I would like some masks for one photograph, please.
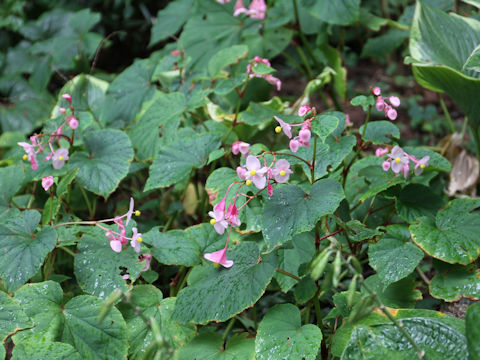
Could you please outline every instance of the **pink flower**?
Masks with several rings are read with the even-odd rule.
[[[235,17],[243,13],[245,14],[249,14],[249,12],[244,6],[242,0],[237,0],[234,7],[234,11],[233,16],[235,16]]]
[[[382,167],[384,171],[388,171],[390,169],[391,165],[389,161],[387,160],[386,160],[382,163]]]
[[[298,141],[294,139],[291,139],[289,143],[289,147],[292,152],[297,152],[300,145],[299,141]]]
[[[225,212],[225,198],[223,199],[213,207],[214,212],[215,211],[218,211]]]
[[[277,91],[280,91],[281,89],[281,80],[277,78],[270,74],[266,74],[268,75],[264,75],[264,79],[271,84],[276,86]]]
[[[116,238],[112,238],[114,239],[110,241],[110,245],[112,250],[118,253],[120,253],[122,249],[122,245],[121,241]]]
[[[70,116],[68,119],[68,123],[71,128],[73,129],[77,129],[78,127],[78,121],[74,116]]]
[[[267,183],[267,190],[268,196],[271,196],[269,197],[273,196],[273,188],[271,184],[269,183]]]
[[[290,138],[292,138],[291,127],[291,125],[283,121],[283,120],[276,116],[274,116],[275,120],[280,123],[280,131],[277,131],[278,127],[276,128],[276,132],[278,133],[281,131],[283,131],[285,135],[286,135]]]
[[[397,111],[391,107],[387,105],[385,105],[385,113],[388,119],[389,118],[391,120],[395,120],[397,116]]]
[[[303,105],[299,108],[298,113],[298,115],[301,116],[303,116],[307,114],[311,109],[308,105]]]
[[[376,107],[377,111],[382,111],[384,108],[386,104],[385,103],[382,97],[380,96],[379,96],[376,101]]]
[[[409,162],[408,162],[404,164],[402,169],[402,173],[403,173],[405,180],[408,176],[410,167],[409,166]]]
[[[132,230],[133,234],[130,243],[131,245],[135,251],[135,252],[139,253],[141,245],[140,244],[142,241],[142,234],[137,232],[137,228],[133,226]]]
[[[232,152],[235,156],[236,155],[240,152],[241,153],[245,156],[249,153],[249,146],[251,146],[247,143],[239,141],[235,141],[232,145]]]
[[[213,219],[210,220],[210,224],[213,225],[216,232],[221,235],[223,234],[228,225],[227,221],[224,218],[224,212],[222,211],[217,210],[215,211],[211,211],[207,214]]]
[[[397,107],[400,105],[400,99],[398,97],[394,96],[390,96],[389,99],[390,102],[392,106]]]
[[[274,169],[273,167],[273,175],[275,180],[279,183],[283,183],[288,181],[289,177],[289,175],[293,173],[294,172],[290,169],[290,165],[288,161],[284,159],[281,159],[276,162]]]
[[[346,126],[351,127],[349,126],[353,126],[353,123],[350,119],[350,117],[347,113],[345,121],[346,122]]]
[[[381,93],[381,89],[378,87],[374,87],[373,90],[373,94],[377,96],[379,96]]]
[[[25,160],[29,160],[31,162],[31,166],[32,170],[37,170],[38,168],[38,164],[35,149],[33,145],[25,142],[18,142],[17,144],[23,147],[23,148],[27,155],[27,159]]]
[[[152,255],[150,254],[142,254],[140,257],[142,258],[138,261],[141,262],[145,261],[145,265],[141,272],[145,272],[145,271],[149,270],[151,261],[152,259]]]
[[[247,171],[244,167],[240,167],[240,166],[236,168],[237,175],[238,175],[240,179],[245,180],[246,180]]]
[[[66,109],[62,107],[61,106],[58,110],[59,113],[61,114],[65,114],[66,113]]]
[[[266,178],[265,176],[267,171],[267,167],[261,167],[260,161],[254,156],[251,155],[247,157],[246,164],[247,172],[245,176],[246,180],[251,180],[255,186],[259,189],[263,189],[266,185]]]
[[[388,147],[384,147],[386,148],[381,149],[383,148],[377,148],[375,153],[377,157],[381,157],[388,153],[389,151]]]
[[[406,156],[404,152],[399,146],[395,146],[392,150],[390,154],[388,156],[392,159],[391,163],[391,167],[393,172],[398,174],[409,161],[408,157]]]
[[[306,129],[303,129],[299,131],[299,135],[300,143],[305,146],[308,147],[309,147],[309,142],[311,138],[311,134],[310,130]]]
[[[264,20],[266,15],[267,7],[264,0],[252,0],[249,7],[249,13],[251,18],[260,19],[260,20]]]
[[[417,162],[416,162],[414,170],[414,174],[417,176],[421,174],[425,168],[429,165],[428,162],[430,158],[429,156],[425,156]]]
[[[53,176],[47,176],[42,178],[42,186],[46,192],[54,183]]]
[[[226,220],[232,227],[236,227],[241,225],[241,222],[238,217],[239,213],[237,208],[236,208],[235,204],[231,204],[228,208],[226,213],[225,216]]]
[[[65,162],[65,161],[69,159],[68,153],[68,149],[64,148],[61,148],[54,152],[54,153],[52,157],[52,164],[55,169],[60,169],[64,166]]]
[[[224,248],[218,251],[210,253],[207,253],[203,254],[204,258],[217,264],[219,264],[227,268],[229,268],[235,263],[231,260],[227,260],[227,255],[226,253],[228,245],[228,239]]]
[[[70,94],[64,94],[63,93],[62,98],[66,99],[70,104],[71,102],[72,98]]]

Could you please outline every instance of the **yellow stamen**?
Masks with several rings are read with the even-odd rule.
[[[213,262],[213,265],[217,268],[219,268],[220,264],[215,262]]]
[[[65,160],[64,159],[63,156],[59,156],[58,160],[59,159],[61,161]]]
[[[250,173],[251,176],[253,176],[257,173],[256,172],[255,170],[251,170]]]
[[[138,237],[137,240],[137,242],[141,243],[143,241],[142,237]]]
[[[136,215],[134,216],[140,216],[141,215],[141,211],[137,210],[136,210],[134,214]]]
[[[281,126],[277,126],[275,129],[276,134],[277,133],[280,133],[282,130]]]
[[[246,180],[246,185],[249,186],[253,183],[252,182],[251,180]]]
[[[286,174],[287,173],[283,170],[281,170],[280,173],[281,176],[285,176]]]
[[[395,160],[396,163],[400,163],[401,161],[401,160],[398,156]]]
[[[28,157],[25,153],[23,156],[23,160],[27,160],[28,158]]]
[[[420,164],[420,168],[424,169],[426,166],[425,164]]]
[[[210,222],[211,225],[215,225],[216,224],[216,220],[215,219],[211,219]]]

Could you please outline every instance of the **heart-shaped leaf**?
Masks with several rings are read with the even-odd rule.
[[[2,310],[0,313],[0,347],[3,347],[3,343],[7,337],[22,329],[32,327],[32,322],[23,310],[20,304],[13,299],[9,297],[6,293],[0,291],[0,307]]]
[[[0,214],[2,214],[8,210],[10,201],[13,196],[22,186],[24,175],[23,169],[19,166],[11,166],[7,167],[0,168],[0,189],[3,189],[0,193]]]
[[[477,300],[480,299],[480,272],[478,268],[472,264],[467,266],[453,265],[442,263],[438,265],[439,269],[439,273],[432,279],[429,286],[430,294],[436,298],[439,298],[449,302],[454,302],[459,300],[463,297]]]
[[[396,139],[400,138],[400,131],[396,125],[388,121],[377,121],[368,123],[363,137],[365,141],[370,141],[374,144],[380,144],[391,143],[392,141],[388,135]],[[364,129],[364,125],[362,125],[359,130],[359,134],[363,134]]]
[[[179,356],[179,360],[189,360],[193,359],[198,360],[228,360],[232,359],[239,360],[255,360],[255,344],[253,338],[247,338],[247,334],[238,334],[228,339],[224,347],[224,341],[220,334],[207,332],[208,333],[202,333],[195,337],[188,345],[181,349]]]
[[[279,304],[271,308],[267,313],[259,325],[255,342],[257,359],[259,360],[280,359],[296,359],[315,360],[322,340],[322,332],[316,325],[310,324],[301,326],[300,310],[295,306],[291,304]]]

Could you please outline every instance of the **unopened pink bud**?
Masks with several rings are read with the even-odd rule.
[[[69,126],[73,129],[77,129],[78,127],[78,121],[74,116],[70,116],[69,119]]]
[[[376,107],[377,111],[382,111],[384,109],[385,105],[385,103],[382,97],[380,95],[377,99],[376,103]]]
[[[293,139],[292,139],[289,144],[290,150],[293,152],[297,152],[300,145],[300,144],[297,140]]]
[[[375,96],[379,96],[381,93],[381,89],[378,87],[374,87],[373,89],[373,93]]]
[[[386,109],[386,116],[391,120],[395,120],[397,117],[397,111],[394,109],[390,107],[387,111]]]
[[[397,107],[400,105],[400,100],[399,98],[395,96],[391,96],[389,99],[389,100],[392,105],[392,106]]]
[[[376,149],[376,153],[375,153],[377,157],[381,157],[389,152],[389,150],[386,146],[384,149],[380,148]]]
[[[46,192],[54,183],[53,176],[42,177],[42,186]]]
[[[299,137],[302,143],[307,143],[309,142],[311,138],[311,134],[310,130],[306,129],[303,129],[299,131]]]
[[[180,51],[178,50],[174,50],[169,53],[173,56],[178,56],[180,55]]]
[[[66,110],[65,108],[61,107],[58,109],[58,112],[61,114],[65,114]]]
[[[267,188],[268,196],[271,196],[269,197],[273,196],[273,188],[271,184],[269,183],[267,183]]]
[[[391,165],[389,161],[387,160],[382,163],[382,167],[384,171],[388,171],[389,170]]]
[[[307,114],[311,109],[308,105],[303,105],[299,108],[298,113],[298,115],[301,116],[303,116]]]
[[[62,97],[68,101],[70,103],[71,103],[71,99],[72,99],[70,94],[63,94]]]
[[[247,171],[244,167],[240,167],[240,166],[236,168],[237,175],[238,175],[240,179],[245,180],[246,178]]]

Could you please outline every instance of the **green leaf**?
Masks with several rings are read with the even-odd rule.
[[[480,72],[480,48],[478,45],[472,52],[468,58],[467,59],[463,67],[464,70],[472,70],[478,72]]]
[[[156,155],[162,144],[166,144],[175,141],[176,137],[176,131],[180,122],[180,118],[186,107],[186,100],[183,93],[175,92],[166,94],[157,90],[151,99],[143,104],[140,114],[137,116],[135,125],[129,131],[129,135],[133,145],[137,149],[136,156],[139,160],[151,159]]]
[[[14,291],[23,284],[39,270],[47,254],[55,247],[56,241],[56,234],[54,229],[50,227],[45,227],[37,233],[34,232],[39,223],[41,215],[36,211],[32,210],[28,210],[21,213],[20,217],[8,220],[3,224],[0,223],[0,247],[2,250],[0,253],[0,275],[6,286],[9,291]]]
[[[216,135],[208,133],[203,133],[180,139],[161,148],[150,168],[150,175],[145,186],[145,191],[157,188],[164,187],[186,180],[189,177],[192,170],[204,166],[208,160],[209,154],[220,146],[220,141]]]
[[[356,328],[353,332],[350,341],[342,355],[341,360],[372,359],[378,359],[383,358],[395,360],[401,360],[409,358],[413,359],[418,357],[415,349],[395,325],[391,324],[382,324],[374,326],[364,326]],[[467,346],[465,336],[455,328],[447,326],[441,322],[431,319],[419,318],[401,319],[402,327],[406,332],[410,334],[414,341],[421,349],[425,351],[425,357],[432,360],[463,359],[467,353]]]
[[[150,345],[156,340],[151,330],[142,318],[138,316],[137,309],[141,311],[146,318],[152,318],[158,323],[162,335],[170,348],[177,348],[184,345],[193,338],[196,328],[192,325],[184,325],[176,323],[170,321],[170,316],[175,304],[175,298],[162,299],[162,293],[158,289],[151,285],[137,285],[132,288],[129,294],[130,298],[130,304],[120,304],[119,306],[127,325],[129,336],[129,358],[134,359],[142,359]]]
[[[310,261],[315,253],[315,243],[314,234],[310,232],[306,232],[293,236],[292,243],[293,248],[279,249],[278,253],[279,263],[279,268],[297,276],[299,275],[299,269],[300,265],[307,263]],[[286,292],[298,282],[294,279],[279,272],[276,272],[274,276],[281,288],[283,292]]]
[[[362,49],[361,57],[365,57],[370,56],[376,58],[383,57],[391,53],[401,46],[404,42],[409,36],[409,32],[404,30],[396,29],[391,29],[384,34],[374,37],[369,37],[366,42]]]
[[[62,197],[66,194],[67,194],[69,185],[70,185],[75,178],[79,171],[78,167],[72,171],[70,171],[67,175],[62,178],[58,184],[56,191],[57,197],[61,198]]]
[[[235,335],[228,340],[225,345],[221,335],[217,333],[206,332],[198,335],[187,345],[181,349],[179,356],[179,360],[189,360],[193,359],[198,360],[255,360],[255,344],[253,338],[247,338],[248,334],[244,333]]]
[[[0,168],[0,189],[3,189],[0,193],[0,214],[8,210],[10,202],[12,198],[18,191],[22,186],[24,175],[23,169],[19,166],[10,166],[6,167]]]
[[[400,137],[400,132],[397,126],[391,122],[382,120],[383,121],[379,121],[369,122],[365,131],[364,140],[370,141],[374,144],[388,144],[392,142],[391,138],[386,135],[391,135],[392,138],[399,139]],[[363,134],[364,129],[364,125],[362,125],[359,130],[359,134]]]
[[[193,238],[189,237],[186,231],[180,230],[172,230],[165,233],[160,231],[159,227],[155,227],[147,233],[143,235],[143,239],[146,244],[152,245],[151,252],[157,261],[163,264],[170,265],[178,265],[193,266],[199,264],[201,261],[201,256],[199,247],[197,243]]]
[[[350,241],[359,242],[369,239],[373,239],[377,236],[383,235],[383,233],[376,229],[367,228],[366,225],[357,220],[351,220],[346,223],[346,227]]]
[[[464,2],[471,5],[476,6],[474,7],[480,8],[480,1],[478,0],[461,0]]]
[[[189,322],[204,324],[210,321],[224,321],[253,305],[263,294],[274,273],[276,262],[276,256],[272,254],[260,257],[258,246],[250,241],[234,247],[228,254],[228,258],[234,261],[234,265],[230,269],[216,268],[210,263],[200,267],[210,269],[207,276],[181,290],[178,295],[175,309],[172,316],[173,321]]]
[[[314,2],[314,6],[310,10],[311,14],[321,20],[331,24],[340,25],[348,25],[353,23],[358,20],[360,9],[360,0],[338,0],[334,1],[318,1]]]
[[[84,135],[84,143],[88,152],[76,152],[70,157],[69,166],[70,169],[78,168],[80,169],[76,177],[77,181],[88,190],[106,198],[115,190],[122,179],[127,175],[133,155],[133,150],[128,136],[122,131],[115,129],[105,129],[101,130],[90,131]]]
[[[194,0],[181,0],[179,1],[171,2],[163,9],[158,11],[157,16],[151,31],[151,36],[149,46],[151,46],[176,34],[188,19],[194,6]]]
[[[415,280],[411,278],[405,278],[389,285],[384,285],[380,280],[378,275],[373,275],[365,279],[365,283],[372,291],[376,292],[382,304],[391,308],[413,308],[418,300],[422,300],[422,294],[419,290],[415,289],[416,285]],[[367,296],[368,294],[362,287],[362,293]]]
[[[434,297],[450,302],[454,302],[460,300],[463,296],[474,300],[480,300],[480,271],[472,264],[467,266],[455,265],[450,265],[442,263],[439,267],[439,273],[434,276],[429,285],[430,294]]]
[[[480,303],[475,303],[477,304],[470,305],[467,309],[465,320],[466,324],[466,330],[467,344],[469,352],[469,360],[480,360],[480,344],[478,340],[480,337],[480,328],[478,325],[480,322]]]
[[[11,359],[16,360],[28,359],[31,360],[43,360],[47,359],[52,360],[62,360],[66,359],[73,360],[80,360],[82,359],[79,353],[70,344],[59,342],[49,342],[43,343],[25,341],[15,345]]]
[[[310,276],[306,276],[295,286],[294,293],[296,301],[300,303],[300,304],[304,304],[314,297],[313,296],[317,293],[317,287],[315,283],[311,278]]]
[[[83,235],[77,246],[78,253],[76,254],[74,264],[74,270],[79,286],[86,292],[103,299],[107,297],[116,289],[120,289],[126,292],[129,287],[126,282],[122,277],[125,273],[130,274],[130,279],[133,281],[139,276],[145,264],[138,261],[138,255],[130,245],[120,253],[114,252],[111,248],[108,240],[105,236],[105,231],[94,229],[97,230]]]
[[[336,129],[339,123],[339,118],[331,114],[321,114],[312,124],[312,131],[317,135],[318,135],[321,141],[325,142],[326,138]]]
[[[2,310],[0,313],[0,346],[3,347],[3,343],[7,337],[13,334],[22,329],[32,327],[32,323],[29,318],[24,312],[21,306],[15,300],[11,298],[4,292],[0,291],[0,307]]]
[[[235,170],[231,168],[222,167],[213,171],[208,177],[205,185],[205,189],[209,197],[210,203],[215,205],[222,200],[229,186],[236,181],[239,181],[239,178]],[[232,201],[234,196],[237,192],[239,188],[242,184],[238,183],[232,186],[228,194],[225,199],[226,204],[228,204]],[[242,197],[238,197],[236,201],[236,206],[238,207],[242,205],[245,201]]]
[[[414,242],[430,255],[445,262],[451,263],[468,264],[472,262],[479,256],[480,248],[480,240],[478,236],[478,230],[480,227],[480,213],[473,211],[480,206],[480,199],[456,199],[449,202],[443,209],[439,210],[434,220],[425,217],[421,219],[419,224],[409,226]]]
[[[264,75],[272,73],[276,71],[275,69],[265,64],[260,62],[261,63],[255,62],[257,63],[253,63],[253,65],[251,68],[252,72],[253,72],[260,75]]]
[[[311,230],[322,216],[333,213],[338,207],[344,195],[341,185],[336,181],[332,179],[326,179],[315,182],[312,186],[308,195],[299,187],[295,185],[288,185],[278,186],[272,197],[266,203],[264,207],[263,218],[263,234],[269,251],[289,241],[294,235]]]
[[[301,321],[300,310],[295,306],[291,304],[279,304],[271,308],[259,324],[257,336],[255,341],[257,360],[280,359],[296,359],[315,360],[322,340],[322,332],[316,325],[310,324],[301,326]]]
[[[58,198],[54,197],[49,197],[45,203],[44,206],[44,210],[42,214],[42,225],[45,225],[50,223],[50,221],[54,221],[60,209],[60,203]]]
[[[364,176],[367,184],[365,191],[361,190],[356,192],[361,194],[357,201],[364,201],[369,198],[382,192],[398,184],[404,183],[405,181],[404,177],[399,175],[394,176],[393,172],[387,172],[383,170],[381,166],[369,166],[359,171],[359,175]]]
[[[435,171],[450,172],[451,168],[450,162],[445,158],[439,154],[433,151],[420,147],[415,147],[405,146],[404,151],[411,155],[415,156],[416,158],[420,159],[428,155],[430,158],[428,164],[430,165],[424,171]]]
[[[362,108],[365,112],[368,111],[369,107],[375,105],[375,100],[373,96],[373,95],[366,96],[364,95],[358,95],[351,100],[351,104],[354,106],[362,106]]]
[[[403,188],[396,200],[396,208],[399,216],[409,223],[412,223],[422,216],[426,216],[434,218],[437,212],[444,204],[444,200],[440,197],[432,190],[430,188],[420,184],[409,184]]]
[[[246,58],[248,53],[248,47],[245,45],[235,45],[230,47],[222,49],[215,54],[210,60],[208,64],[208,73],[212,78],[217,77],[221,77],[221,70],[230,65],[237,63],[242,59]]]
[[[385,287],[404,278],[413,272],[422,259],[424,255],[423,251],[410,242],[410,232],[406,226],[398,225],[391,225],[386,228],[387,231],[385,235],[378,243],[370,245],[368,250],[369,262],[370,266],[377,271],[379,278]]]

